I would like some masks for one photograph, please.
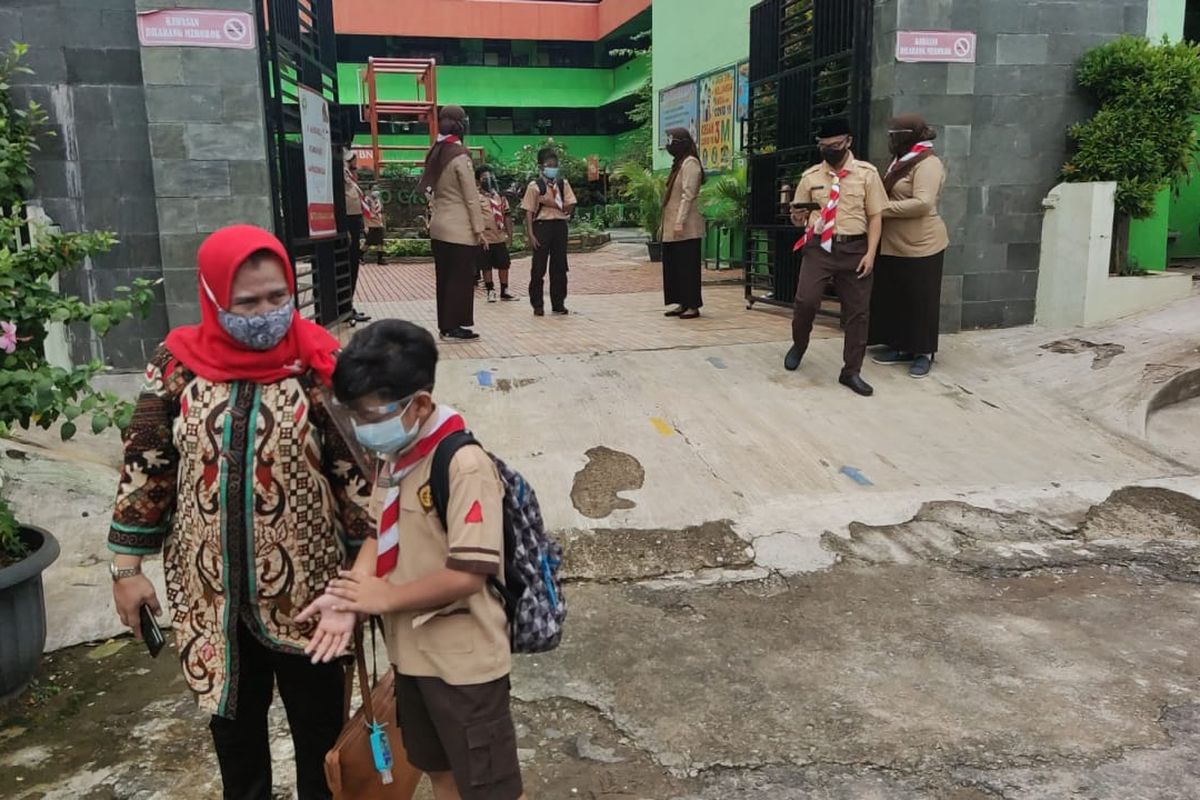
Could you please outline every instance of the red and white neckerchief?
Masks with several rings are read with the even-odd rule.
[[[458,144],[462,142],[461,137],[452,134],[448,135],[439,134],[436,139],[437,143],[448,142],[452,144]]]
[[[836,218],[840,197],[840,181],[849,175],[849,169],[844,169],[839,171],[829,170],[832,179],[830,187],[829,201],[821,211],[820,224],[820,246],[827,252],[832,252],[833,240],[836,233]],[[816,232],[811,222],[793,248],[793,252],[799,252]]]
[[[564,203],[562,193],[558,187],[558,178],[553,181],[549,182],[548,186],[556,205],[561,212],[564,208]]]
[[[503,196],[490,193],[485,195],[489,203],[491,212],[496,225],[500,230],[504,230],[506,220]]]
[[[413,471],[424,459],[432,454],[440,443],[450,434],[466,430],[465,420],[458,412],[447,406],[438,405],[435,410],[434,417],[424,425],[427,432],[420,437],[415,445],[398,457],[395,462],[385,467],[390,473],[392,486],[388,489],[379,523],[379,533],[377,549],[376,577],[385,577],[397,566],[399,552],[400,492],[400,481]]]
[[[889,175],[899,166],[912,160],[923,153],[931,150],[935,147],[930,141],[922,141],[914,145],[907,154],[901,157],[894,159],[889,166],[885,178]]]

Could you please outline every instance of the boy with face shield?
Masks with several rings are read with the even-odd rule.
[[[503,486],[491,457],[476,444],[457,449],[449,464],[449,493],[444,526],[434,504],[430,478],[436,449],[450,435],[467,429],[461,414],[432,398],[438,352],[432,336],[420,327],[402,320],[386,320],[357,332],[338,360],[332,386],[339,405],[349,416],[357,441],[383,458],[373,504],[379,519],[378,537],[366,541],[353,568],[328,586],[334,611],[383,616],[390,659],[396,670],[396,694],[404,744],[411,764],[430,775],[436,800],[519,800],[523,792],[509,699],[510,645],[508,622],[503,604],[488,587],[489,576],[504,582]],[[316,638],[309,650],[318,660],[333,656]]]

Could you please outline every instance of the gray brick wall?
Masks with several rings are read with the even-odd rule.
[[[249,223],[272,229],[273,215],[266,159],[266,137],[258,51],[254,50],[154,47],[141,49],[141,66],[145,87],[145,105],[153,173],[167,316],[172,326],[191,323],[199,319],[195,258],[196,249],[208,233],[230,223]],[[256,12],[255,0],[204,0],[203,7]],[[190,0],[136,0],[139,10],[196,6]]]
[[[1148,0],[875,0],[875,19],[871,150],[882,161],[886,152],[886,121],[892,114],[919,111],[939,131],[938,151],[950,170],[941,208],[951,233],[942,298],[942,326],[945,331],[1026,324],[1033,321],[1041,232],[1041,200],[1057,182],[1068,149],[1067,129],[1093,112],[1075,84],[1073,66],[1085,51],[1123,33],[1145,34]],[[896,30],[974,30],[978,35],[978,57],[976,65],[902,64],[895,62]]]
[[[162,273],[146,110],[135,21],[134,0],[21,0],[0,6],[0,40],[26,42],[30,49],[25,62],[36,74],[18,77],[14,92],[19,101],[35,100],[47,110],[55,136],[42,139],[34,161],[35,187],[31,197],[66,231],[111,230],[121,242],[109,252],[63,278],[63,288],[86,298],[111,298],[113,288],[137,278],[159,279]],[[98,341],[85,330],[72,330],[71,356],[80,362],[97,356],[118,369],[140,369],[167,330],[167,317],[160,297],[148,320],[126,323]]]

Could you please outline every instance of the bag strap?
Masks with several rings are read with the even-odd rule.
[[[430,476],[430,487],[433,504],[444,529],[448,531],[448,505],[450,497],[450,465],[456,453],[465,446],[480,444],[469,431],[460,431],[449,435],[439,443],[435,451]]]
[[[362,626],[357,626],[355,632],[355,667],[358,677],[362,699],[362,706],[366,718],[370,723],[376,720],[373,708],[371,686],[368,680]]]
[[[433,504],[445,531],[448,531],[448,505],[450,497],[450,465],[455,454],[464,447],[472,445],[482,446],[469,431],[461,431],[449,435],[438,445],[434,453],[430,476],[430,487]],[[498,596],[505,608],[506,614],[510,620],[515,616],[517,599],[512,592],[494,576],[489,576],[487,583]],[[512,552],[512,540],[513,536],[510,523],[506,518],[504,525],[504,557],[500,567],[507,572],[507,555]]]

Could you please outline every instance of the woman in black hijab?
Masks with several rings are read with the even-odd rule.
[[[685,128],[672,128],[667,131],[668,141],[666,149],[673,157],[674,161],[664,194],[662,222],[664,300],[666,305],[677,305],[665,315],[687,320],[697,318],[703,305],[701,273],[702,244],[705,233],[705,225],[697,204],[700,188],[706,179],[696,145],[689,130]]]

